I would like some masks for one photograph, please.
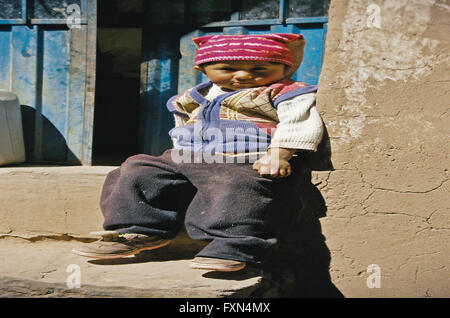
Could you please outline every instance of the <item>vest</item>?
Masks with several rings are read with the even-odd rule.
[[[212,86],[212,82],[202,83],[182,93],[171,98],[167,103],[168,110],[178,117],[183,124],[176,127],[169,131],[171,138],[176,140],[175,149],[182,149],[197,152],[201,152],[239,155],[244,154],[266,152],[279,121],[277,114],[277,108],[278,104],[293,97],[317,91],[317,86],[286,79],[268,86],[244,89],[234,91],[220,95],[210,102],[200,93]],[[271,98],[269,93],[273,90],[279,91],[275,97]]]

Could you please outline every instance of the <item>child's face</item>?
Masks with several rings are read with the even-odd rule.
[[[285,70],[285,64],[274,63],[263,61],[222,61],[194,67],[198,70],[203,72],[215,84],[225,90],[232,90],[232,91],[245,88],[250,88],[268,85],[284,78]]]

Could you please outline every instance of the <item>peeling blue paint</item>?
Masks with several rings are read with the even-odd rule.
[[[92,138],[85,138],[92,128],[92,123],[85,124],[88,118],[93,116],[88,113],[94,110],[86,106],[85,97],[85,89],[87,81],[86,67],[87,55],[87,23],[81,23],[80,28],[71,30],[67,27],[65,19],[52,19],[52,21],[38,21],[27,15],[27,7],[31,1],[21,1],[21,10],[24,14],[18,19],[2,19],[0,15],[0,24],[5,25],[0,28],[0,88],[12,91],[18,96],[22,109],[27,162],[36,162],[86,163],[86,156],[90,162]],[[96,0],[77,0],[83,10],[83,17],[86,17],[87,3],[91,6],[96,18]],[[52,4],[59,3],[53,0]],[[27,19],[28,24],[24,24]]]

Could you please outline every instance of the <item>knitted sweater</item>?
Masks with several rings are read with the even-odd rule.
[[[289,148],[315,151],[322,138],[323,130],[323,122],[315,106],[315,98],[316,86],[290,80],[284,80],[267,87],[262,87],[226,92],[210,82],[201,84],[179,95],[172,97],[167,104],[168,109],[175,115],[175,127],[169,133],[174,141],[174,147],[178,149],[238,156],[253,154],[263,154],[271,147]],[[269,97],[272,89],[277,89],[281,91],[273,98]]]

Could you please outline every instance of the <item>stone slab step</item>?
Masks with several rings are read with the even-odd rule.
[[[133,258],[110,261],[95,261],[70,253],[76,243],[93,241],[90,232],[102,230],[103,217],[99,207],[100,194],[106,175],[116,166],[95,166],[91,167],[77,166],[15,166],[0,168],[0,245],[0,276],[2,280],[0,296],[14,295],[26,286],[31,295],[67,295],[83,297],[103,289],[106,297],[116,297],[123,287],[123,297],[129,294],[152,297],[265,297],[340,297],[339,293],[329,279],[329,252],[324,243],[319,227],[307,227],[309,232],[301,232],[314,240],[318,246],[304,251],[305,255],[292,254],[289,259],[274,257],[263,272],[250,268],[234,273],[221,273],[200,271],[188,268],[189,262],[206,243],[190,239],[184,230],[167,246],[157,250],[144,252]],[[80,271],[82,289],[71,289],[67,292],[64,284],[71,273],[66,271],[71,264]]]
[[[10,237],[3,237],[0,241],[0,297],[153,297],[188,298],[235,297],[248,297],[260,286],[262,275],[259,269],[249,268],[233,273],[222,273],[191,269],[188,265],[194,254],[195,250],[186,250],[182,252],[177,248],[169,245],[157,250],[143,252],[134,257],[112,260],[96,260],[79,256],[71,253],[71,249],[81,243],[74,240],[66,240],[45,239],[34,241]]]
[[[103,218],[99,205],[102,186],[108,172],[112,171],[117,166],[40,166],[25,165],[10,167],[0,167],[0,234],[0,238],[6,236],[24,238],[35,241],[45,238],[52,238],[66,240],[72,238],[82,239],[94,237],[89,233],[102,230]],[[186,250],[202,248],[206,243],[193,240],[189,237],[183,228],[170,245]]]
[[[36,235],[40,233],[67,234],[73,236],[82,236],[87,235],[92,231],[97,231],[102,229],[103,218],[99,206],[99,201],[102,185],[107,173],[117,167],[109,166],[95,166],[91,167],[79,166],[15,166],[13,167],[0,167],[0,219],[0,234],[18,233],[32,235]]]

